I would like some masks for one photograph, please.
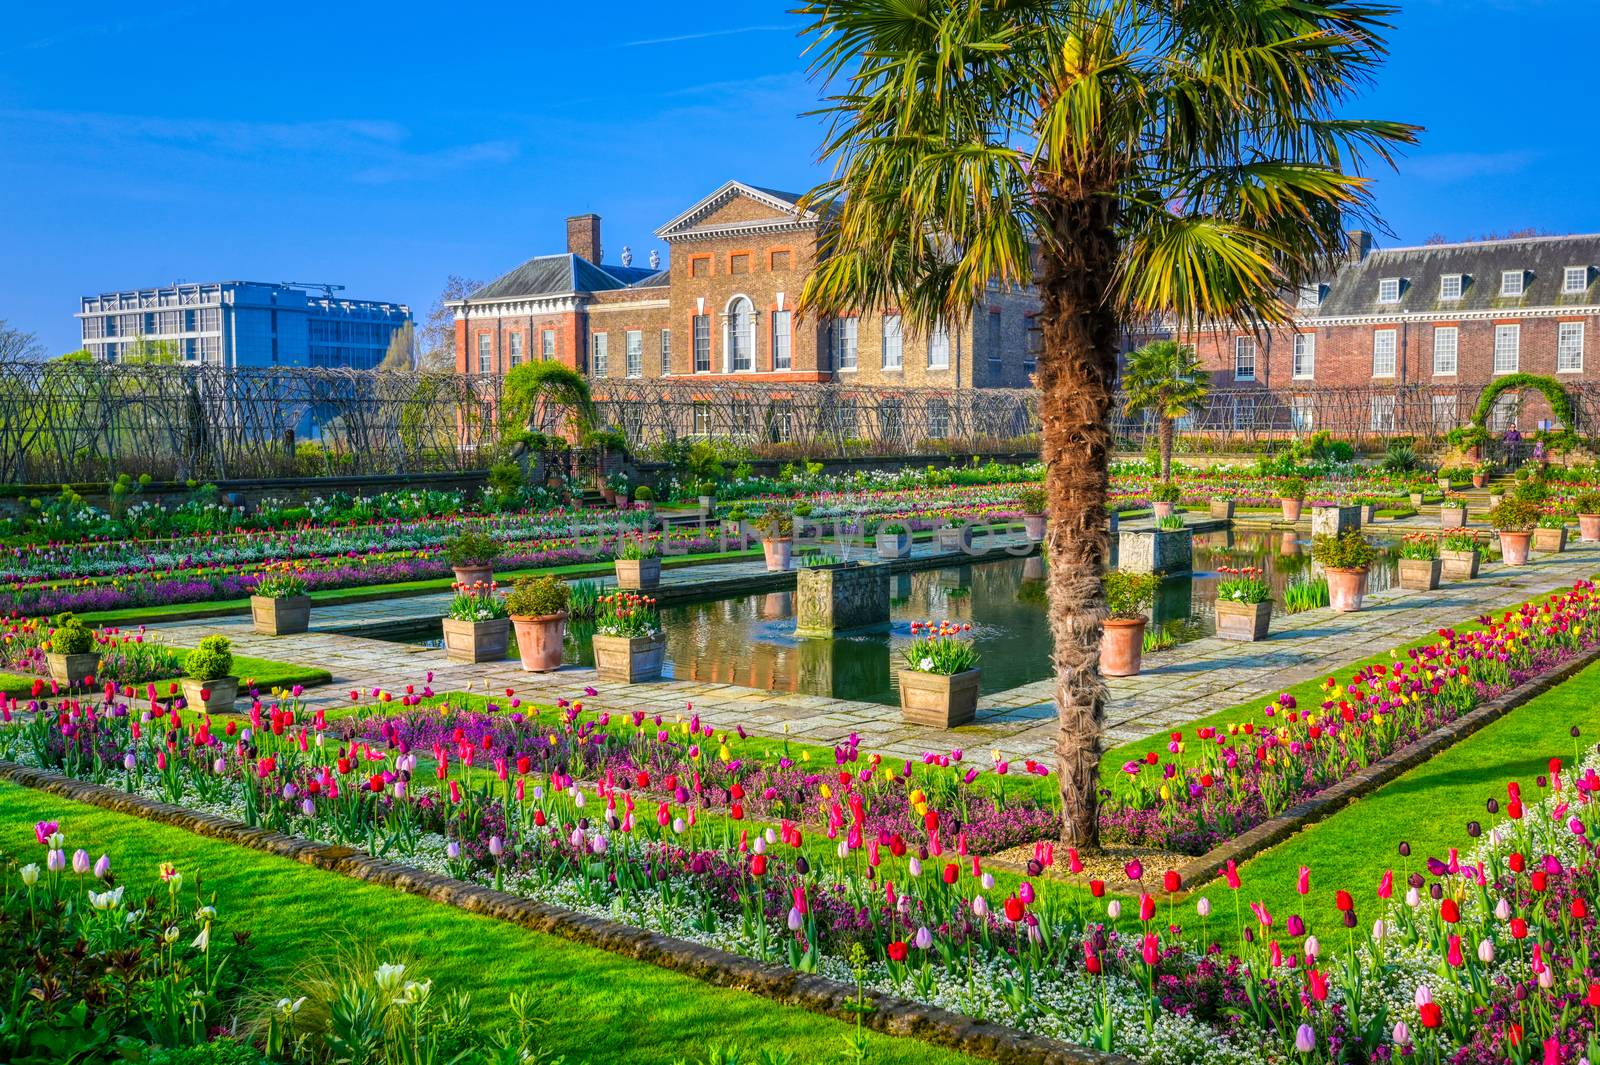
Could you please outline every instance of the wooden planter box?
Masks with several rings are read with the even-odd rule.
[[[656,589],[660,582],[662,559],[658,556],[649,558],[632,560],[616,559],[614,563],[617,585],[620,589],[635,590],[649,590]]]
[[[1477,578],[1481,560],[1479,551],[1441,550],[1442,576],[1449,580],[1463,580]]]
[[[1235,503],[1231,500],[1213,499],[1209,501],[1208,510],[1210,517],[1220,519],[1232,519],[1234,515]]]
[[[309,596],[278,598],[251,596],[250,601],[254,632],[262,635],[275,636],[305,633],[308,629],[311,604]]]
[[[912,539],[910,532],[894,533],[880,533],[875,535],[875,545],[879,559],[889,560],[907,557],[910,551]]]
[[[1440,507],[1440,524],[1442,528],[1465,528],[1467,512],[1465,508],[1455,507]]]
[[[1398,563],[1399,586],[1403,589],[1417,591],[1429,591],[1437,589],[1440,583],[1443,564],[1442,559],[1409,559],[1401,558]]]
[[[1419,492],[1411,492],[1408,497],[1410,504],[1415,508],[1419,508],[1423,505],[1424,497],[1423,493]]]
[[[96,673],[100,656],[98,650],[75,654],[47,653],[47,662],[50,676],[58,685],[77,686]]]
[[[1269,633],[1273,604],[1270,600],[1255,604],[1219,599],[1216,603],[1216,633],[1219,637],[1250,642],[1265,640]]]
[[[630,638],[596,634],[592,640],[596,670],[601,680],[628,684],[658,680],[662,674],[665,646],[664,636]]]
[[[969,552],[972,547],[972,528],[968,525],[953,527],[943,527],[937,530],[937,542],[941,551],[950,552],[956,551]]]
[[[232,713],[238,694],[238,677],[227,676],[203,682],[193,678],[183,678],[180,683],[187,706],[192,709],[202,708],[209,714]]]
[[[474,663],[503,660],[508,652],[511,623],[508,617],[476,622],[445,617],[442,621],[444,648],[449,659],[456,662]]]
[[[1535,550],[1546,553],[1561,553],[1565,551],[1567,543],[1567,530],[1564,526],[1556,529],[1546,528],[1537,528],[1534,532],[1533,546]]]
[[[958,674],[942,675],[903,669],[897,671],[902,715],[907,722],[947,729],[970,723],[975,719],[981,670],[976,668]]]

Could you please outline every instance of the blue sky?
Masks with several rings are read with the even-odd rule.
[[[608,259],[630,244],[640,264],[657,245],[652,230],[729,177],[798,191],[818,176],[816,120],[799,116],[816,102],[785,1],[727,0],[710,5],[611,0],[610,4],[346,2],[313,9],[221,0],[134,5],[84,2],[11,6],[0,48],[0,317],[38,334],[53,354],[77,347],[76,300],[85,293],[187,280],[234,278],[344,283],[348,295],[409,302],[420,319],[451,272],[487,280],[534,254],[562,250],[564,216],[585,211],[602,213]],[[1358,111],[1428,126],[1420,147],[1377,187],[1392,244],[1534,227],[1554,232],[1600,231],[1600,147],[1586,126],[1598,100],[1589,53],[1600,32],[1597,0],[1404,0],[1392,41],[1392,61]]]

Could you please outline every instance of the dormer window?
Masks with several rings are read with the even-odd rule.
[[[1461,298],[1463,290],[1463,274],[1446,274],[1441,276],[1439,296],[1440,300],[1457,300]]]
[[[1564,269],[1563,294],[1578,294],[1586,291],[1589,286],[1589,268],[1585,266],[1569,266]]]
[[[1299,309],[1314,309],[1320,306],[1323,296],[1323,286],[1319,284],[1309,284],[1299,286],[1298,305]]]
[[[1519,270],[1511,271],[1502,271],[1501,279],[1500,296],[1505,297],[1519,297],[1523,295],[1525,284],[1525,271]]]
[[[1402,278],[1385,278],[1379,280],[1378,293],[1378,302],[1383,303],[1399,303],[1402,285]]]

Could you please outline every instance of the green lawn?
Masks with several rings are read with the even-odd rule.
[[[243,681],[250,680],[258,690],[265,693],[274,688],[289,688],[296,684],[312,686],[331,682],[331,673],[322,668],[236,654],[234,658],[234,674]],[[0,672],[0,693],[19,698],[29,697],[35,678],[31,676]],[[163,690],[175,677],[155,681]]]
[[[566,1055],[570,1065],[592,1062],[658,1064],[686,1055],[702,1056],[709,1045],[730,1042],[786,1050],[805,1063],[839,1059],[847,1024],[737,991],[711,987],[690,977],[422,899],[218,841],[0,782],[0,798],[9,813],[0,829],[0,850],[27,856],[38,850],[32,827],[37,820],[60,820],[70,846],[110,854],[115,869],[148,890],[159,862],[170,860],[216,898],[223,931],[249,930],[266,971],[261,989],[270,995],[274,979],[314,952],[330,950],[334,940],[355,939],[416,965],[419,976],[474,993],[478,1023],[493,1024],[505,1018],[504,999],[514,989],[532,989],[549,1008],[548,1047]],[[956,1065],[977,1060],[911,1039],[873,1036],[869,1060],[882,1065]]]

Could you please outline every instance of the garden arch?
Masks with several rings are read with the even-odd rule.
[[[1517,373],[1498,378],[1481,393],[1472,418],[1472,424],[1480,430],[1485,429],[1487,420],[1500,396],[1508,391],[1536,390],[1545,396],[1550,405],[1553,416],[1565,430],[1575,431],[1575,413],[1571,397],[1562,383],[1552,377],[1521,373]]]

